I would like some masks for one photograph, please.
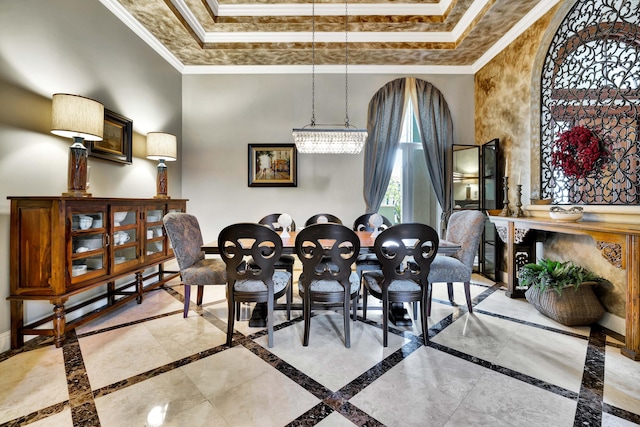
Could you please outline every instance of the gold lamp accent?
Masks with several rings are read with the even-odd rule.
[[[167,199],[171,197],[167,195],[168,183],[167,167],[164,161],[175,161],[177,158],[177,139],[175,135],[167,133],[157,132],[151,132],[147,134],[147,153],[146,158],[158,161],[157,172],[157,194],[153,198]]]
[[[94,100],[82,96],[58,93],[53,95],[52,104],[52,116],[51,133],[60,136],[73,139],[74,141],[70,148],[68,167],[68,191],[61,195],[71,197],[88,197],[92,195],[87,192],[87,150],[83,143],[84,140],[91,141],[99,141],[103,140],[104,124],[104,108],[102,104]]]

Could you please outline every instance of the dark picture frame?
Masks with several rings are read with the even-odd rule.
[[[105,108],[104,111],[104,132],[102,141],[98,141],[86,142],[89,156],[101,159],[124,164],[132,164],[132,120]]]
[[[295,144],[248,144],[248,187],[297,187],[297,150]]]

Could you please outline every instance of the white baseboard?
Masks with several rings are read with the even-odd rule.
[[[626,332],[625,319],[608,312],[605,312],[604,316],[599,320],[598,324],[610,330],[620,334],[624,336]]]
[[[0,334],[0,353],[10,350],[11,344],[11,331],[10,330],[4,332]]]

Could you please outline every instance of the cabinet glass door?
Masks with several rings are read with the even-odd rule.
[[[69,272],[72,284],[78,283],[88,279],[93,278],[106,273],[106,247],[105,243],[106,227],[105,228],[106,211],[98,209],[86,208],[88,209],[72,209],[69,213],[71,220],[71,254],[68,258],[70,261]]]
[[[453,187],[454,209],[458,210],[463,209],[471,209],[475,210],[480,208],[479,202],[480,186],[479,182],[480,180],[480,155],[479,151],[480,147],[474,146],[454,145],[453,150]]]
[[[162,220],[164,215],[165,205],[157,205],[155,206],[148,207],[145,213],[145,221],[144,225],[145,231],[145,240],[146,258],[152,258],[156,256],[164,256],[165,252],[165,235]]]
[[[115,206],[112,212],[112,224],[113,224],[111,237],[112,271],[116,273],[141,262],[139,247],[139,216],[140,208],[133,206]]]
[[[500,182],[501,176],[499,143],[499,139],[494,139],[482,145],[481,156],[481,207],[484,211],[498,209],[502,209],[502,188]],[[480,261],[481,259],[480,271],[483,275],[495,281],[499,270],[499,262],[501,258],[501,241],[498,237],[495,225],[487,219],[485,225],[480,247]]]

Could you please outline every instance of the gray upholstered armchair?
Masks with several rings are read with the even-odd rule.
[[[430,283],[427,312],[430,316],[432,287],[434,283],[443,282],[447,283],[449,300],[453,303],[453,282],[463,282],[468,310],[472,314],[472,308],[470,292],[470,284],[474,261],[487,217],[480,211],[466,210],[453,213],[448,222],[445,240],[460,244],[462,248],[452,256],[437,255],[431,265],[428,278]]]
[[[200,227],[196,217],[186,213],[169,213],[163,217],[164,226],[174,251],[179,267],[181,279],[185,287],[184,296],[184,310],[183,317],[187,318],[190,301],[190,289],[193,285],[198,286],[198,292],[196,302],[199,307],[202,303],[204,285],[225,285],[227,280],[225,263],[219,259],[208,259],[202,250],[203,240]]]

